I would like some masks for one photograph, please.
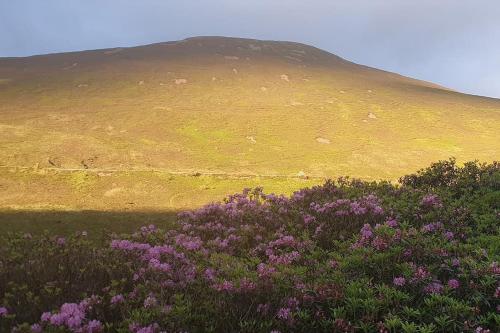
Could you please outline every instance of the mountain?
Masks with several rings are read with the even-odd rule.
[[[458,161],[472,160],[491,161],[500,157],[500,100],[464,94],[427,82],[356,64],[322,50],[299,43],[216,37],[197,37],[184,40],[143,46],[43,55],[19,58],[0,58],[0,164],[5,167],[29,167],[58,169],[109,170],[124,172],[155,170],[181,174],[190,173],[236,176],[295,176],[299,174],[314,177],[349,175],[371,179],[392,179],[425,166],[434,161],[455,156]]]

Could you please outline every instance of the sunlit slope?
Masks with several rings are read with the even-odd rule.
[[[0,58],[0,165],[128,170],[152,168],[173,171],[268,175],[296,175],[299,171],[312,176],[349,175],[370,178],[393,178],[427,165],[433,161],[454,156],[460,161],[476,159],[489,161],[500,158],[500,100],[462,94],[428,83],[352,63],[319,49],[295,43],[212,37],[205,37],[145,46],[58,54],[21,58]]]

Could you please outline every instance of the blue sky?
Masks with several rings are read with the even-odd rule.
[[[327,0],[139,0],[0,0],[0,56],[21,56],[45,53],[145,44],[202,35],[214,35],[296,41],[314,45],[355,62],[434,82],[463,92],[500,98],[500,0],[349,0],[343,1]]]

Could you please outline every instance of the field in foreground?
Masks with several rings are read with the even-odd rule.
[[[77,231],[87,231],[92,238],[98,237],[107,229],[116,232],[131,232],[142,225],[153,223],[166,228],[175,218],[176,213],[181,210],[197,208],[212,201],[220,201],[229,193],[235,193],[244,188],[262,186],[267,193],[282,193],[288,195],[301,188],[319,184],[324,180],[316,178],[305,179],[298,177],[258,177],[218,175],[199,175],[195,174],[179,175],[157,171],[127,172],[93,172],[93,170],[62,172],[56,170],[16,169],[0,169],[0,235],[10,231],[38,233],[48,230],[55,230],[63,235],[70,234]]]
[[[434,164],[429,168],[403,178],[398,186],[385,182],[369,182],[341,179],[298,191],[289,197],[264,194],[261,189],[248,190],[227,198],[224,203],[209,205],[179,214],[176,223],[164,230],[150,224],[131,234],[112,234],[99,242],[88,240],[88,234],[82,231],[70,237],[50,235],[9,234],[0,241],[0,331],[39,332],[125,332],[145,333],[178,332],[497,332],[500,328],[500,235],[499,231],[500,167],[498,163],[486,164],[468,163],[460,168],[451,160]]]

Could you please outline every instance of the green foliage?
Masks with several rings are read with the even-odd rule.
[[[148,226],[133,234],[113,235],[102,243],[91,242],[81,233],[66,238],[50,235],[11,234],[3,238],[0,247],[0,332],[17,327],[18,332],[29,332],[31,323],[41,325],[45,332],[89,331],[122,332],[270,332],[274,330],[282,332],[494,332],[500,329],[499,301],[500,287],[498,204],[494,199],[498,196],[499,164],[468,163],[461,169],[451,160],[438,163],[416,174],[405,177],[399,186],[383,183],[369,183],[344,179],[294,193],[290,198],[264,194],[259,188],[229,197],[224,203],[209,205],[196,211],[179,214],[177,223],[167,231]],[[61,318],[61,313],[74,319],[74,311],[81,311],[82,320],[76,329]],[[41,320],[42,313],[51,320]]]

